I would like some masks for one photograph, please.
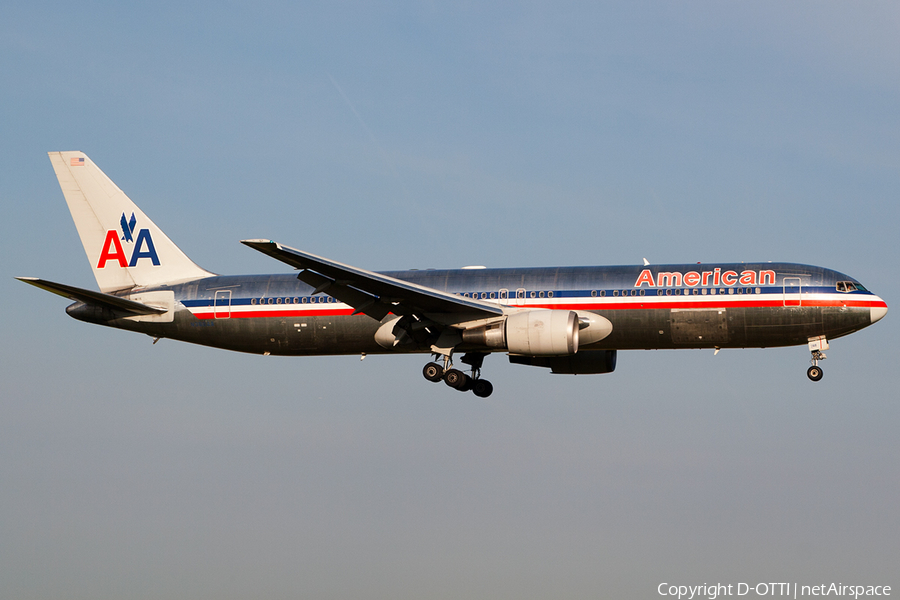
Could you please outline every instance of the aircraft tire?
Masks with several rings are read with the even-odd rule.
[[[473,393],[478,397],[485,398],[489,397],[493,393],[493,388],[492,384],[488,381],[483,379],[479,379],[474,381],[472,388]]]
[[[472,390],[473,386],[475,380],[469,376],[464,374],[464,382],[462,386],[456,389],[462,392],[464,392]]]
[[[460,390],[466,385],[467,376],[462,372],[456,369],[450,369],[444,373],[444,380],[447,385],[455,389]]]
[[[817,366],[811,366],[807,371],[807,375],[810,380],[815,382],[821,380],[823,376],[823,371],[821,367]]]
[[[444,375],[444,369],[438,364],[430,361],[423,369],[423,375],[427,380],[435,383],[440,381]]]

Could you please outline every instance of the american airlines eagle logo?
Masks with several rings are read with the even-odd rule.
[[[145,228],[138,230],[136,239],[134,236],[137,220],[133,212],[129,220],[123,211],[120,219],[121,235],[114,229],[108,230],[100,255],[97,268],[101,269],[106,268],[108,262],[112,261],[122,268],[134,267],[138,265],[138,260],[145,258],[150,259],[153,266],[159,266],[160,262],[151,235],[150,230]],[[126,254],[122,245],[122,241],[134,244],[129,258]]]
[[[136,223],[136,219],[133,212],[131,216],[130,221],[126,220],[126,216],[123,211],[120,222],[123,234],[122,241],[133,242],[133,236],[132,236]]]

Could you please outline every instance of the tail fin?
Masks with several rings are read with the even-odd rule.
[[[197,266],[83,153],[73,152],[50,152],[49,156],[100,289],[105,293],[126,289],[175,283],[214,275]]]

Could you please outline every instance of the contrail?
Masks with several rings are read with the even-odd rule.
[[[332,83],[362,126],[368,133],[373,143],[379,151],[385,163],[396,178],[405,196],[409,200],[410,196],[403,182],[391,161],[388,158],[387,154],[378,141],[373,131],[365,122],[362,117],[346,94],[330,73],[326,73]]]

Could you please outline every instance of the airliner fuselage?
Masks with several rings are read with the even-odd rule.
[[[851,277],[829,269],[790,263],[742,263],[738,264],[435,270],[387,272],[383,275],[458,295],[492,301],[514,308],[591,311],[609,320],[613,330],[607,337],[581,349],[646,349],[771,347],[804,344],[813,337],[838,338],[868,326],[885,314],[884,304]],[[171,322],[134,321],[76,303],[68,314],[83,320],[179,340],[238,351],[277,355],[366,354],[430,350],[410,345],[387,349],[377,344],[374,335],[382,324],[363,314],[352,315],[354,308],[314,289],[290,274],[239,276],[216,276],[167,287],[139,290],[133,293],[172,292],[177,306]],[[684,274],[721,273],[773,273],[763,284],[740,284],[738,276],[714,287],[711,276],[707,286],[684,284]],[[681,285],[650,286],[644,273],[649,273],[655,285],[659,273],[681,273]],[[457,347],[458,352],[479,349],[469,344]]]

